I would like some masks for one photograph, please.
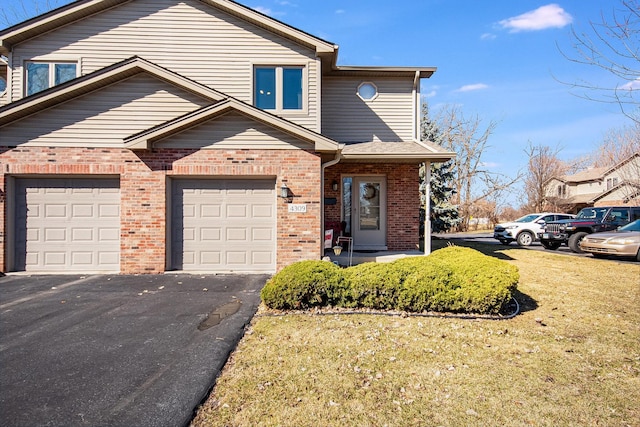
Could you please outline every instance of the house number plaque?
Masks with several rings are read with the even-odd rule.
[[[306,213],[307,211],[307,205],[305,204],[289,204],[288,207],[288,212],[291,213]]]

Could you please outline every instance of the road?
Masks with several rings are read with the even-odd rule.
[[[582,253],[574,253],[569,247],[564,245],[554,251],[545,249],[539,242],[534,242],[531,246],[525,247],[519,246],[514,242],[507,246],[503,245],[497,240],[493,238],[493,232],[480,233],[474,232],[469,233],[449,233],[437,234],[438,237],[452,240],[459,239],[466,241],[491,244],[505,248],[519,248],[529,250],[543,251],[571,256],[589,258],[593,258],[592,254]],[[629,258],[608,258],[610,259],[604,259],[612,262],[631,263],[629,264],[638,263],[634,260]]]

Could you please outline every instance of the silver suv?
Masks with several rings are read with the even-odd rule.
[[[494,229],[494,233],[493,237],[501,242],[502,244],[507,245],[514,241],[521,246],[529,246],[537,239],[537,235],[542,232],[544,225],[548,222],[567,219],[573,219],[575,215],[560,213],[532,213],[524,216],[512,222],[497,224]]]

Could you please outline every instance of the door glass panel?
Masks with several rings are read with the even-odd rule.
[[[376,182],[361,182],[359,185],[359,204],[360,208],[359,217],[359,226],[360,230],[380,230],[380,183]]]
[[[345,230],[344,230],[347,235],[351,235],[351,230],[352,218],[351,214],[352,210],[352,177],[344,177],[343,180],[343,195],[342,204],[343,208],[342,217],[345,223]]]

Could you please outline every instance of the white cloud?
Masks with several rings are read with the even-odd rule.
[[[496,39],[496,35],[491,33],[485,33],[480,36],[481,40],[492,40]]]
[[[465,85],[456,90],[456,92],[468,92],[486,89],[490,86],[487,85],[482,83],[476,83],[478,84],[473,84]]]
[[[544,30],[550,28],[561,28],[569,24],[573,21],[573,17],[557,4],[549,4],[529,12],[503,20],[498,23],[502,28],[508,29],[512,32]]]
[[[434,90],[431,91],[422,95],[423,97],[427,98],[431,98],[436,96],[437,94],[438,93]]]
[[[337,9],[335,12],[335,14],[344,14],[346,11],[343,9]]]
[[[622,89],[631,91],[636,90],[640,90],[640,77],[639,77],[634,80],[625,84],[620,87]]]
[[[265,15],[271,16],[273,12],[272,11],[270,8],[259,6],[257,6],[253,8],[253,9]]]

